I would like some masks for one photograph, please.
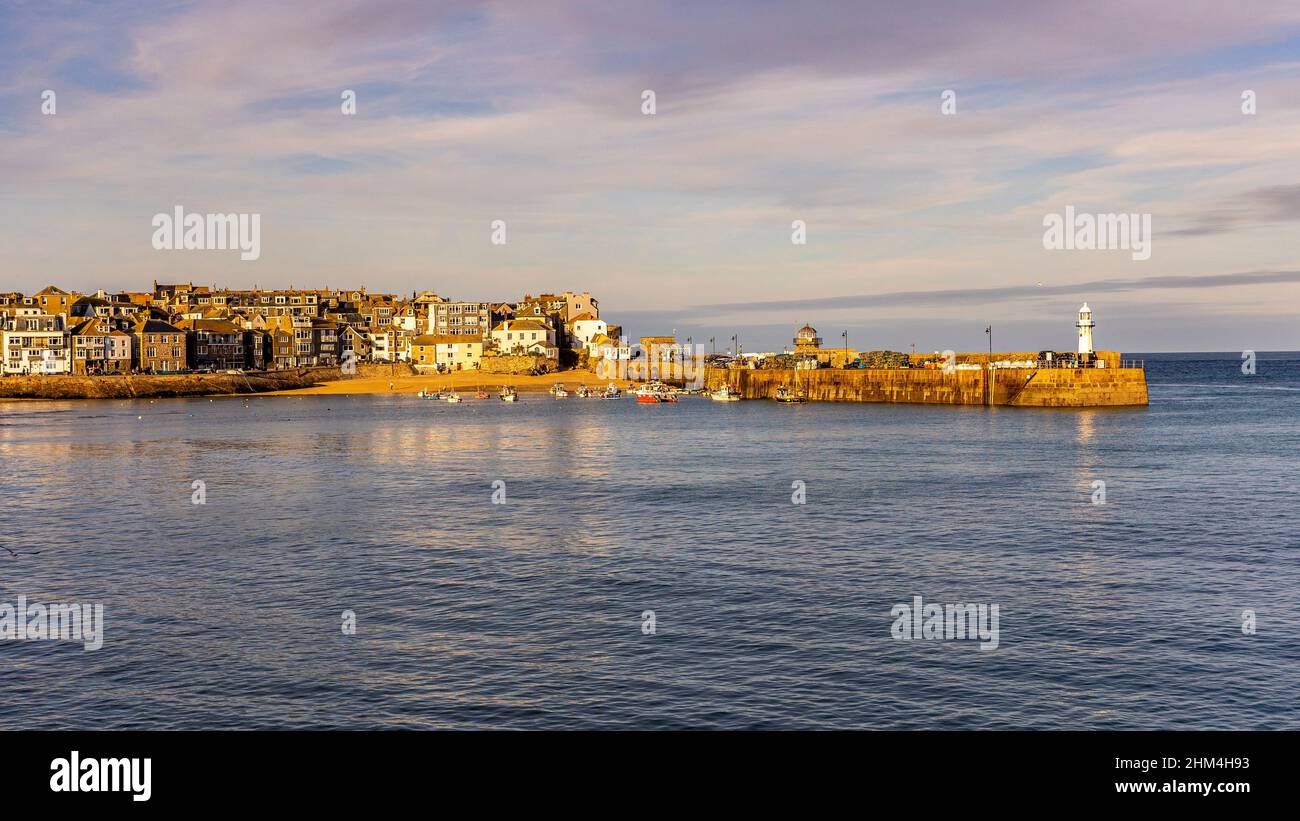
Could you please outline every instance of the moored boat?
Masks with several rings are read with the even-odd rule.
[[[458,393],[453,390],[444,397],[449,403],[458,403],[462,402],[462,398]]]
[[[808,402],[806,392],[801,390],[789,389],[782,385],[777,388],[774,397],[777,402],[787,404],[800,404]]]
[[[724,402],[732,402],[739,401],[743,398],[739,392],[733,389],[728,385],[724,384],[717,390],[711,393],[710,397],[713,401]]]
[[[611,381],[600,396],[601,399],[610,400],[622,399],[622,391]]]
[[[513,387],[509,386],[503,386],[502,391],[499,396],[502,401],[509,402],[516,402],[518,397],[517,393]]]
[[[678,399],[676,392],[669,386],[661,382],[651,382],[643,385],[633,392],[639,403],[653,404],[664,403],[676,403]]]

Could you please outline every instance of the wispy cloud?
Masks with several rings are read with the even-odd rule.
[[[1200,275],[1173,275],[1123,280],[1096,280],[1064,285],[1022,284],[1011,286],[936,290],[915,290],[804,299],[711,304],[697,306],[698,311],[798,311],[852,308],[856,309],[914,305],[971,304],[1048,298],[1064,295],[1086,296],[1096,294],[1169,289],[1199,289],[1240,286],[1300,283],[1300,270],[1262,271]]]
[[[1223,207],[1199,216],[1193,226],[1168,232],[1172,236],[1205,236],[1265,225],[1299,221],[1300,217],[1300,184],[1265,187],[1253,190],[1234,198]]]

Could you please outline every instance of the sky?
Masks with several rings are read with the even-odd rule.
[[[1099,350],[1300,350],[1300,3],[1184,0],[1064,2],[514,2],[6,2],[0,5],[0,290],[146,290],[154,279],[245,287],[358,287],[396,293],[431,290],[451,299],[513,300],[536,292],[592,291],[604,317],[634,336],[671,333],[726,350],[735,334],[746,350],[780,350],[806,322],[831,343],[862,349],[984,350],[990,325],[998,350],[1072,349],[1079,304],[1093,307]],[[262,248],[254,261],[228,250],[155,250],[152,219],[179,206],[188,212],[260,214]],[[1044,248],[1044,219],[1071,207],[1078,213],[1151,215],[1150,258],[1125,250]],[[356,114],[342,113],[343,91],[355,91]],[[492,221],[505,222],[505,244],[492,243]],[[806,244],[791,242],[795,220],[806,225]],[[54,91],[55,113],[43,113],[44,91]],[[644,91],[654,91],[654,114],[644,113]]]

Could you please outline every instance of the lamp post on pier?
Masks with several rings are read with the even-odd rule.
[[[993,397],[992,378],[993,374],[992,365],[992,332],[991,325],[986,327],[986,333],[988,337],[988,356],[986,364],[986,379],[987,403],[990,407],[993,403]]]

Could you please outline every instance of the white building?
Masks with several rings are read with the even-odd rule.
[[[581,350],[585,349],[594,354],[596,353],[594,340],[608,335],[608,325],[605,321],[595,317],[588,313],[583,313],[571,320],[569,338],[571,347],[576,350]]]
[[[371,351],[371,358],[377,362],[392,362],[405,361],[409,359],[409,337],[396,330],[374,332],[370,333]]]
[[[1081,355],[1090,355],[1094,352],[1093,343],[1093,329],[1095,325],[1092,316],[1092,312],[1086,301],[1079,310],[1079,318],[1076,323],[1079,339],[1077,352]]]
[[[65,374],[71,372],[71,357],[64,317],[24,311],[9,320],[7,329],[1,334],[0,343],[3,347],[3,372],[7,374]]]
[[[505,354],[528,353],[544,356],[551,359],[558,359],[558,350],[555,330],[547,323],[537,318],[525,318],[504,321],[492,329],[492,340],[498,351]]]
[[[400,310],[393,318],[391,324],[396,327],[408,332],[412,336],[419,334],[422,330],[425,323],[414,308],[409,306]]]

